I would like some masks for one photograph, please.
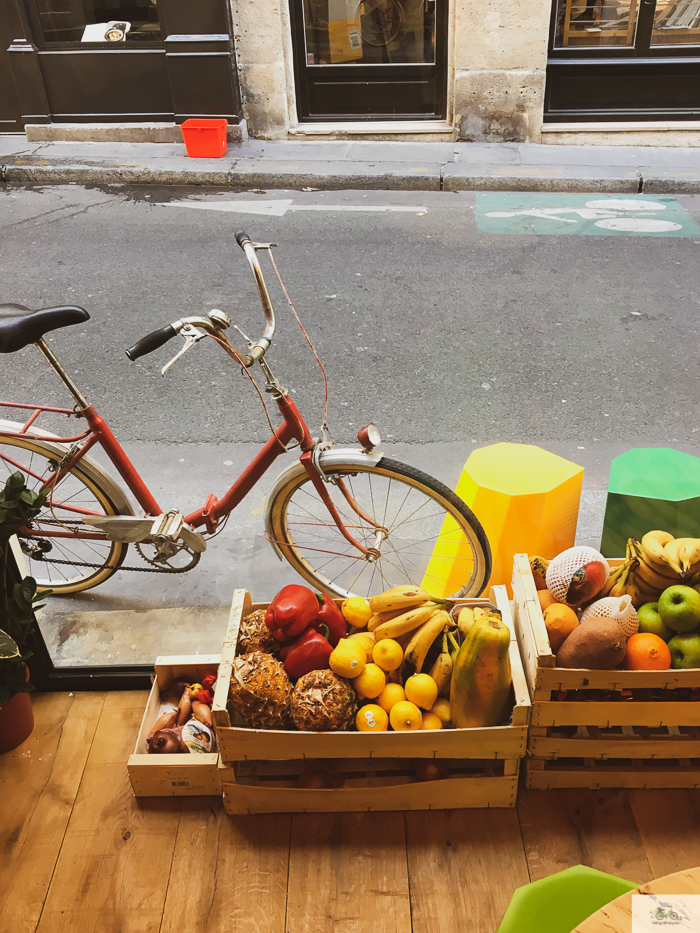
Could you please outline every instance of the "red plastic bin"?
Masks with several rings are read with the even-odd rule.
[[[211,158],[223,157],[227,149],[227,140],[226,133],[227,119],[187,119],[181,126],[188,157]]]

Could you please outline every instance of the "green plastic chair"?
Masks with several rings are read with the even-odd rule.
[[[637,884],[596,870],[583,865],[578,865],[518,888],[514,892],[497,933],[570,933],[580,923],[607,903],[636,888]]]

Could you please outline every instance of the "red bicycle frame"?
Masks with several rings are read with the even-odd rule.
[[[220,520],[233,511],[279,456],[287,451],[287,444],[296,438],[301,450],[300,460],[336,525],[345,538],[365,556],[373,553],[351,535],[328,494],[325,482],[313,462],[312,453],[317,444],[296,405],[285,393],[274,397],[284,421],[220,500],[213,493],[208,496],[204,506],[184,517],[184,522],[194,528],[205,526],[207,533],[214,534]],[[91,404],[84,408],[69,409],[0,401],[0,407],[32,410],[32,414],[18,432],[3,431],[4,436],[33,438],[39,441],[48,439],[28,431],[43,411],[86,418],[88,430],[71,437],[48,438],[59,443],[76,445],[68,451],[70,455],[48,481],[37,474],[30,474],[42,482],[41,492],[49,490],[97,444],[101,446],[146,514],[158,517],[162,510],[105,421]],[[341,478],[335,481],[346,500],[355,513],[375,528],[380,529],[376,521],[358,506]],[[42,529],[42,537],[72,537],[69,531]],[[61,509],[91,515],[96,513],[61,502]],[[104,540],[104,535],[80,532],[82,538]]]

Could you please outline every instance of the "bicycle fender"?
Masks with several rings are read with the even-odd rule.
[[[109,498],[119,513],[126,515],[135,515],[134,509],[121,488],[107,472],[93,459],[87,455],[81,459],[75,470],[82,473],[102,489]],[[49,459],[56,458],[60,460],[70,448],[70,444],[60,443],[60,437],[51,433],[36,429],[32,429],[23,435],[40,447]],[[16,434],[20,433],[23,424],[0,419],[0,439],[5,432]]]
[[[370,451],[365,451],[359,448],[334,447],[320,453],[320,466],[325,470],[338,466],[356,465],[361,467],[370,464],[376,467],[384,456],[383,452],[374,450]],[[284,558],[280,548],[273,539],[271,519],[271,505],[275,500],[280,491],[290,480],[302,475],[306,475],[306,470],[301,461],[297,461],[276,478],[266,497],[265,520],[266,537],[279,559],[283,562]]]

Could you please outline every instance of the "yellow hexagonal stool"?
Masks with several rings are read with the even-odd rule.
[[[493,566],[490,585],[511,584],[514,554],[524,552],[549,558],[574,545],[584,468],[534,445],[499,443],[473,451],[466,463],[455,491],[472,509],[483,526],[492,548]],[[437,545],[427,569],[426,580],[431,575],[431,563],[438,562],[444,567],[445,562],[458,557],[460,545],[451,540],[451,554],[441,554],[441,544]],[[443,596],[454,591],[448,578],[445,584]]]

